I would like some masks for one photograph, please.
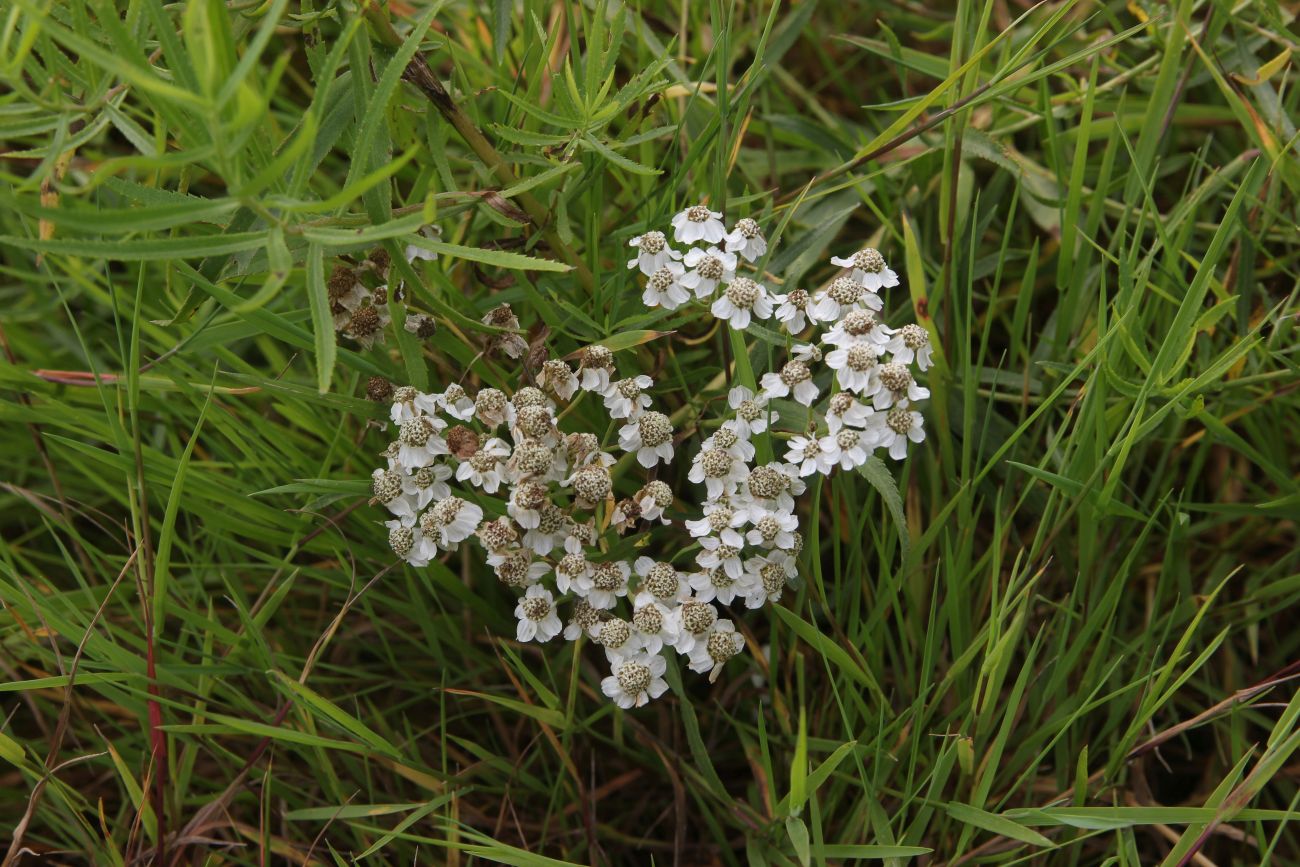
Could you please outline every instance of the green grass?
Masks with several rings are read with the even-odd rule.
[[[1297,864],[1300,730],[1300,511],[1296,86],[1294,9],[1276,2],[977,2],[422,2],[364,16],[352,2],[13,1],[0,9],[0,323],[0,669],[0,816],[20,848],[81,864],[173,863],[840,864]],[[752,648],[712,686],[684,671],[668,697],[640,711],[619,712],[598,693],[603,664],[591,647],[515,645],[510,594],[469,555],[419,571],[392,564],[378,510],[365,504],[385,409],[364,399],[367,376],[431,387],[463,376],[510,383],[518,373],[480,358],[486,310],[507,301],[557,355],[617,335],[621,364],[657,374],[657,398],[688,424],[723,394],[712,378],[732,350],[761,375],[781,353],[757,337],[733,347],[696,314],[647,311],[624,264],[627,240],[700,196],[780,233],[768,267],[793,285],[827,278],[826,256],[874,243],[904,277],[886,309],[931,328],[945,359],[930,375],[926,445],[886,475],[831,478],[806,501],[803,583],[785,606],[737,616]],[[423,347],[406,333],[369,352],[333,333],[322,293],[333,263],[382,246],[395,256],[426,222],[441,226],[440,259],[401,274],[441,330]]]

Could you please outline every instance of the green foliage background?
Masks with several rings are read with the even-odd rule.
[[[0,667],[0,816],[13,834],[6,865],[28,850],[67,863],[180,863],[835,864],[876,857],[892,864],[1296,864],[1300,700],[1297,309],[1296,6],[1269,0],[978,2],[393,2],[364,10],[348,1],[13,0],[0,7],[0,325]],[[624,264],[627,240],[699,198],[762,221],[776,245],[768,268],[794,286],[827,279],[826,256],[874,244],[904,276],[887,309],[928,326],[946,359],[929,375],[928,442],[907,461],[861,478],[837,477],[811,492],[803,584],[781,607],[738,616],[752,648],[714,685],[674,675],[672,695],[638,712],[620,713],[598,694],[602,664],[591,648],[515,646],[507,591],[470,559],[395,569],[366,480],[385,441],[364,384],[372,374],[427,388],[454,380],[515,383],[519,372],[479,354],[492,333],[478,319],[505,301],[556,355],[612,339],[623,370],[645,369],[686,431],[725,394],[721,359],[741,382],[783,355],[760,331],[733,345],[696,312],[647,311]],[[395,256],[430,222],[441,227],[439,260],[402,271],[410,305],[437,315],[441,330],[425,345],[399,330],[370,352],[334,335],[323,293],[330,268],[381,246]]]

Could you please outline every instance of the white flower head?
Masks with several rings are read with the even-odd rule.
[[[451,490],[446,481],[452,477],[453,470],[444,463],[435,463],[427,467],[420,468],[402,477],[403,492],[412,499],[417,510],[423,510],[432,502],[442,499],[450,495]]]
[[[668,686],[662,675],[666,669],[666,662],[662,656],[641,651],[612,661],[612,675],[602,679],[601,690],[621,708],[627,709],[644,706],[652,699],[657,698],[667,691]]]
[[[711,296],[720,283],[729,283],[734,280],[737,260],[733,253],[720,251],[717,247],[711,246],[706,249],[693,248],[687,252],[684,261],[685,267],[691,269],[680,280],[681,284],[692,291],[697,299],[703,299]]]
[[[774,313],[775,317],[782,325],[788,334],[795,335],[802,333],[809,323],[819,321],[816,306],[806,290],[794,289],[787,293],[774,295],[772,299],[777,305]]]
[[[875,293],[884,288],[890,288],[899,285],[899,279],[896,273],[888,267],[882,255],[875,248],[864,248],[849,258],[831,257],[831,263],[840,267],[850,269],[850,277],[858,282],[870,292]]]
[[[645,649],[651,653],[659,653],[665,645],[671,646],[677,641],[678,633],[677,608],[668,606],[656,600],[649,600],[637,605],[632,618],[632,625],[638,634]]]
[[[734,625],[728,620],[719,619],[713,626],[708,633],[697,640],[689,655],[689,668],[696,673],[709,673],[711,682],[716,680],[724,663],[740,653],[744,645],[744,640],[735,630]]]
[[[545,642],[560,634],[564,627],[558,615],[551,592],[540,584],[531,584],[515,608],[515,615],[518,619],[517,630],[517,639],[522,642],[534,641]]]
[[[841,387],[849,391],[868,396],[875,394],[880,388],[878,375],[879,369],[877,363],[880,353],[880,349],[871,343],[853,343],[845,348],[837,348],[826,355],[826,364],[836,371],[836,378]]]
[[[861,343],[867,343],[882,349],[890,342],[893,331],[878,319],[873,311],[863,309],[849,310],[840,321],[835,323],[827,332],[823,338],[826,343],[837,347],[844,348]]]
[[[675,649],[682,654],[690,654],[699,640],[705,640],[719,619],[716,607],[707,600],[690,599],[683,602],[674,612],[676,621],[676,639],[674,643]]]
[[[924,371],[931,367],[933,348],[927,331],[919,325],[913,323],[902,326],[893,334],[885,345],[885,351],[891,353],[892,361],[909,364],[915,361],[920,370]]]
[[[669,263],[681,259],[681,254],[668,246],[664,233],[657,231],[650,231],[629,241],[629,245],[638,249],[638,256],[628,261],[628,269],[639,268],[644,275],[650,276]]]
[[[640,510],[640,517],[647,521],[661,521],[666,524],[670,522],[664,515],[664,511],[673,505],[675,496],[671,487],[665,482],[658,480],[654,480],[647,483],[633,498]]]
[[[399,429],[397,463],[407,470],[415,470],[432,464],[438,456],[450,454],[446,442],[437,432],[440,426],[445,428],[445,423],[438,419],[428,416],[418,416],[402,422]]]
[[[417,507],[414,498],[405,492],[406,481],[411,476],[400,468],[374,469],[372,476],[372,485],[373,501],[383,505],[405,525],[409,526],[415,523]]]
[[[731,253],[737,253],[751,263],[764,256],[767,250],[767,243],[757,222],[749,217],[738,220],[735,227],[726,237],[726,250]]]
[[[779,421],[780,415],[767,407],[768,399],[767,394],[756,394],[751,390],[743,386],[735,386],[728,392],[728,403],[735,414],[732,421],[738,434],[744,439],[767,430],[770,422]]]
[[[853,470],[865,464],[874,440],[873,436],[865,432],[848,427],[842,427],[837,432],[821,438],[820,445],[822,451],[832,463],[837,465],[843,470]]]
[[[634,419],[645,409],[651,405],[651,398],[643,392],[653,386],[653,380],[648,375],[642,374],[638,376],[612,382],[604,396],[604,404],[612,419]]]
[[[787,550],[794,549],[796,542],[796,534],[799,524],[797,517],[788,510],[763,508],[749,511],[748,518],[752,527],[745,536],[750,545]]]
[[[791,577],[797,574],[797,559],[788,552],[777,550],[763,556],[752,558],[746,562],[745,567],[748,586],[745,591],[745,603],[747,608],[757,608],[769,601],[778,602]]]
[[[670,564],[642,556],[635,561],[633,568],[640,579],[634,604],[639,607],[653,601],[657,601],[666,605],[675,605],[689,596],[689,590],[679,572]]]
[[[833,434],[838,432],[844,426],[861,429],[866,428],[874,413],[873,409],[861,403],[850,392],[838,392],[833,394],[828,402],[826,416],[828,430]]]
[[[608,610],[615,607],[617,598],[626,596],[628,592],[628,582],[631,572],[627,563],[619,560],[592,564],[572,584],[573,592],[586,599],[593,609]]]
[[[813,308],[816,318],[830,322],[836,321],[851,311],[866,307],[876,311],[883,307],[883,302],[878,295],[868,291],[858,281],[848,277],[841,276],[834,279],[828,287],[816,293]]]
[[[418,526],[409,526],[398,520],[389,520],[384,523],[389,532],[388,539],[391,550],[410,565],[418,568],[426,566],[437,553],[437,545],[426,539]]]
[[[502,440],[493,436],[482,444],[470,457],[459,464],[456,471],[456,480],[466,481],[490,494],[495,493],[502,482],[506,469],[505,460],[511,456],[511,448]]]
[[[695,599],[703,602],[716,601],[723,605],[730,605],[740,591],[744,589],[741,582],[721,568],[712,568],[693,573],[689,580]]]
[[[915,402],[929,398],[930,394],[929,390],[917,384],[906,364],[891,362],[880,367],[878,373],[880,388],[874,394],[873,405],[878,410],[884,410],[899,402]]]
[[[812,375],[806,363],[793,358],[785,364],[779,372],[765,373],[760,382],[765,397],[769,399],[782,398],[793,394],[794,399],[805,406],[811,406],[819,394],[819,389],[812,380]]]
[[[697,564],[704,569],[722,568],[729,576],[735,579],[740,579],[744,571],[740,547],[725,544],[719,537],[707,536],[700,539],[701,550],[696,557]]]
[[[555,395],[565,401],[570,400],[578,389],[579,383],[571,368],[565,361],[558,359],[549,359],[543,363],[536,379],[538,387]]]
[[[789,447],[785,453],[786,460],[796,464],[799,468],[800,477],[819,473],[824,475],[829,473],[834,466],[834,459],[825,453],[818,438],[814,436],[802,435],[796,435],[789,442]]]
[[[581,353],[579,366],[580,386],[584,391],[593,392],[604,395],[609,389],[614,366],[613,352],[601,344],[594,344],[584,348]]]
[[[644,411],[628,424],[620,429],[619,438],[620,447],[626,452],[634,452],[640,465],[648,469],[657,465],[660,461],[671,463],[673,456],[673,426],[668,417],[662,413],[654,411]]]
[[[440,409],[448,415],[462,421],[468,421],[473,417],[475,409],[475,401],[469,398],[464,389],[460,385],[453,384],[448,386],[442,394],[430,395]]]
[[[436,251],[420,245],[410,244],[405,247],[405,257],[408,264],[417,261],[432,261],[437,259],[438,255]],[[441,229],[434,226],[425,226],[419,231],[420,235],[429,240],[436,240]]]
[[[662,307],[668,310],[674,310],[690,299],[690,294],[683,281],[684,270],[682,264],[670,260],[648,277],[642,296],[643,303],[649,307]]]
[[[453,550],[459,543],[474,534],[483,518],[483,509],[478,505],[454,496],[441,499],[420,517],[420,526],[425,535],[436,540],[439,547],[448,550]]]
[[[876,445],[887,449],[890,456],[896,460],[901,460],[906,457],[908,440],[920,444],[925,438],[921,413],[907,408],[904,403],[892,408],[886,413],[876,413],[872,420],[871,430],[875,433]]]
[[[723,293],[712,304],[710,310],[715,317],[728,321],[732,329],[741,330],[747,328],[753,319],[768,319],[772,314],[774,309],[771,301],[762,285],[747,277],[737,277],[726,286]]]
[[[716,499],[730,493],[744,476],[747,471],[744,463],[727,450],[719,448],[710,448],[699,451],[694,458],[687,478],[694,483],[705,483],[709,499]]]
[[[722,213],[712,211],[705,205],[696,205],[687,208],[674,216],[671,221],[674,231],[674,240],[685,245],[692,245],[702,241],[714,245],[723,242],[726,236],[726,229],[721,219]]]
[[[599,630],[600,620],[600,615],[586,600],[579,598],[575,601],[570,620],[566,625],[563,634],[566,641],[574,641],[583,635],[594,637]]]
[[[501,552],[489,554],[486,559],[487,563],[492,566],[499,580],[508,586],[526,588],[537,583],[550,571],[550,567],[546,562],[534,559],[533,553],[525,548],[513,548]]]

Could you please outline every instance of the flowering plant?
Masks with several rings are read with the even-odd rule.
[[[798,573],[802,544],[798,504],[809,476],[859,468],[877,448],[898,460],[924,438],[922,415],[913,407],[930,395],[913,376],[932,364],[928,332],[913,323],[892,329],[880,317],[884,304],[879,292],[900,282],[877,250],[868,248],[830,262],[840,270],[825,287],[771,293],[760,267],[769,246],[757,221],[745,217],[728,230],[720,213],[698,204],[674,216],[670,234],[652,230],[630,240],[636,254],[627,265],[643,279],[643,303],[672,310],[696,302],[736,331],[772,319],[791,345],[781,368],[763,374],[755,390],[736,384],[727,392],[727,413],[692,452],[687,478],[697,490],[686,494],[654,476],[676,458],[679,445],[675,420],[654,407],[651,376],[620,368],[608,347],[592,344],[575,353],[576,369],[562,357],[542,360],[528,383],[512,391],[452,384],[437,394],[399,387],[392,395],[391,420],[399,435],[383,453],[387,465],[373,471],[374,501],[390,511],[389,540],[394,552],[412,566],[422,567],[472,538],[499,579],[520,594],[515,612],[519,642],[590,638],[603,648],[611,669],[601,689],[622,708],[641,706],[666,691],[666,655],[685,655],[689,669],[716,679],[724,663],[742,651],[746,641],[720,609],[740,603],[751,610],[778,599]],[[609,423],[603,433],[584,428],[568,410],[583,397],[599,400]],[[759,461],[759,440],[785,440],[784,460]],[[485,321],[518,329],[518,321],[508,308],[496,308]],[[643,473],[638,487],[622,481],[633,467]],[[780,426],[784,417],[808,420],[796,429]],[[510,358],[522,356],[525,344],[504,346]],[[622,535],[638,529],[633,546]]]

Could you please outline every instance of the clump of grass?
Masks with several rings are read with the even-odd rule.
[[[0,809],[14,831],[8,857],[71,852],[94,863],[378,859],[389,862],[830,864],[870,858],[896,863],[1295,863],[1297,721],[1297,577],[1296,158],[1291,13],[1280,4],[959,4],[489,3],[460,5],[244,4],[19,3],[5,9],[0,51],[2,156],[0,615],[6,700]],[[913,318],[933,331],[945,359],[930,375],[929,439],[898,476],[832,477],[811,496],[802,589],[745,628],[763,653],[714,686],[669,674],[672,694],[644,711],[620,712],[601,698],[595,657],[578,646],[553,655],[513,643],[505,590],[466,557],[397,567],[365,500],[386,407],[365,397],[371,377],[413,386],[515,375],[480,352],[502,333],[483,314],[510,303],[529,341],[559,352],[617,338],[657,380],[660,399],[691,416],[718,393],[709,368],[771,367],[771,346],[702,329],[694,317],[645,308],[624,263],[627,239],[664,223],[701,189],[713,207],[762,215],[781,244],[768,266],[792,285],[824,279],[826,253],[865,241],[901,264]],[[393,327],[370,349],[335,331],[326,284],[334,262],[356,267],[382,249],[409,290],[382,300]],[[427,340],[399,326],[416,310],[439,326]],[[407,264],[411,242],[440,256]]]

